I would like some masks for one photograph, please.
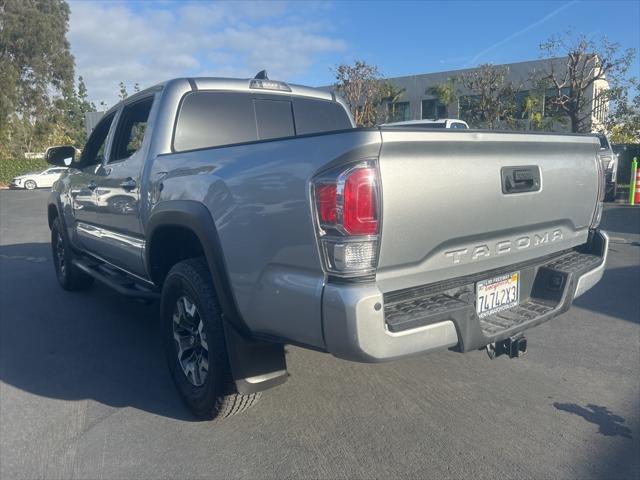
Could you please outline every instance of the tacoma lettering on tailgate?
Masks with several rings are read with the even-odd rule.
[[[558,241],[563,239],[562,230],[556,229],[555,230],[538,233],[531,235],[525,235],[512,240],[503,240],[489,244],[482,244],[471,247],[457,249],[444,252],[444,255],[452,259],[453,264],[459,264],[463,262],[467,262],[479,260],[493,256],[503,255],[514,251],[523,250]]]

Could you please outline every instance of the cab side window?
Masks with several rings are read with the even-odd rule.
[[[153,102],[153,97],[149,97],[126,106],[125,106],[122,112],[115,135],[110,161],[115,161],[129,158],[141,148],[143,141],[147,123]]]
[[[95,128],[91,134],[87,142],[80,158],[80,167],[82,168],[103,163],[105,152],[108,134],[115,115],[115,112],[110,115],[102,119]]]

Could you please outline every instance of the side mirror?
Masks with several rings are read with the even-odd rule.
[[[72,146],[56,146],[54,147],[49,147],[45,154],[45,159],[49,164],[62,167],[69,167],[74,160],[76,153],[76,149]]]

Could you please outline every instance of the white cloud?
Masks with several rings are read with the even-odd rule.
[[[76,74],[84,77],[91,100],[97,103],[104,99],[110,106],[117,102],[118,83],[123,80],[130,91],[136,82],[143,88],[173,77],[206,75],[248,77],[267,67],[272,78],[288,79],[302,75],[320,58],[333,52],[342,51],[347,47],[345,42],[326,33],[326,28],[311,16],[319,11],[311,4],[290,4],[279,2],[245,2],[154,4],[141,2],[130,6],[124,3],[72,2],[69,38],[76,61]]]

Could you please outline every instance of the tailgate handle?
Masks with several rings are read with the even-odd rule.
[[[538,166],[515,166],[513,167],[504,167],[501,169],[502,191],[505,194],[540,191],[540,171]]]

